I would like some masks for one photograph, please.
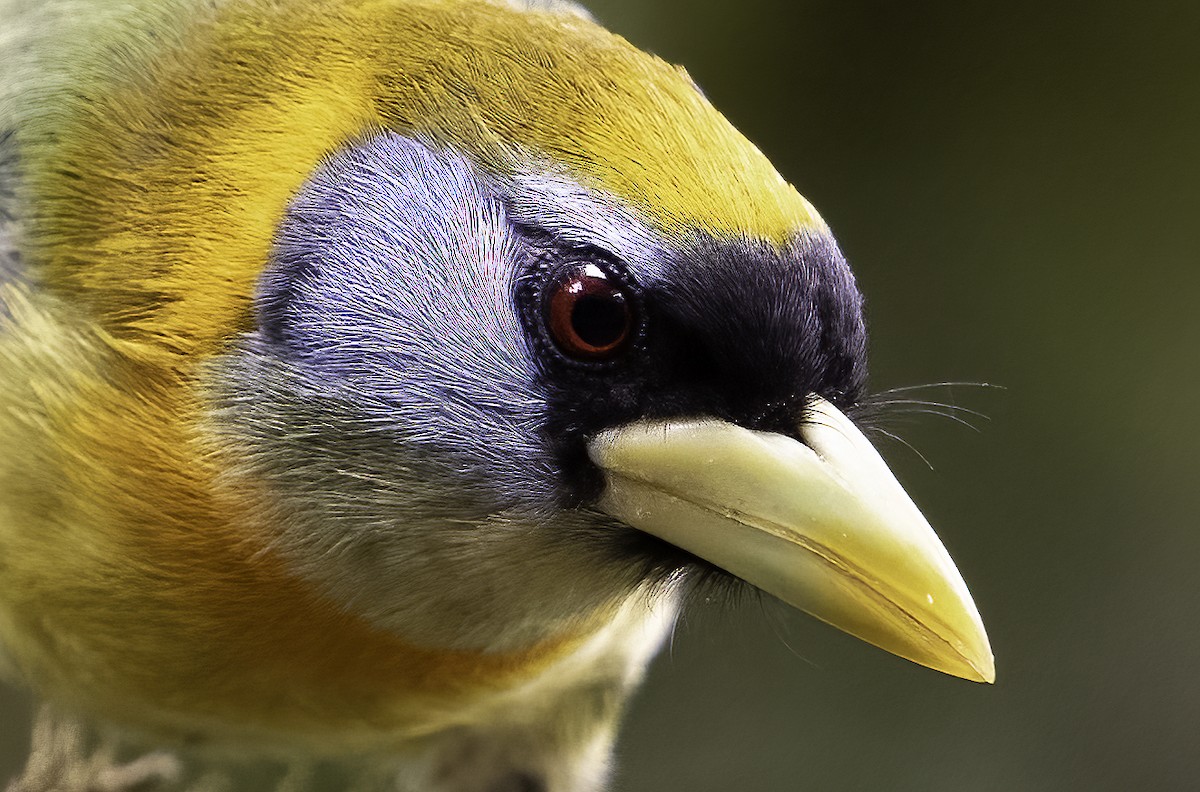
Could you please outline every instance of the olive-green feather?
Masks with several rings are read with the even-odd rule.
[[[351,140],[384,126],[468,153],[494,173],[559,170],[628,204],[669,235],[702,233],[782,240],[821,220],[756,149],[710,106],[683,71],[638,50],[580,16],[462,0],[247,0],[243,2],[107,4],[108,13],[74,27],[76,39],[63,46],[78,59],[16,102],[17,140],[25,176],[27,252],[46,284],[92,314],[114,333],[172,353],[212,349],[247,327],[252,287],[267,258],[274,228],[287,203],[321,159]]]

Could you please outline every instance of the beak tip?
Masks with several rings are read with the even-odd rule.
[[[967,680],[980,683],[994,684],[996,677],[995,661],[990,642],[973,603],[968,599],[974,629],[966,629],[954,640],[950,641],[957,656],[955,665],[964,673],[956,674]]]
[[[994,684],[996,677],[995,661],[990,642],[969,598],[967,604],[971,618],[966,625],[960,622],[958,630],[946,622],[946,612],[940,620],[933,616],[916,622],[913,630],[898,632],[892,636],[892,642],[884,643],[869,638],[865,639],[899,656],[951,676],[978,683]]]
[[[966,666],[948,673],[968,681],[983,684],[994,684],[996,676],[995,671],[994,664],[989,657],[988,662],[968,662]]]
[[[950,676],[977,683],[994,684],[996,677],[994,657],[984,635],[982,645],[977,642],[974,646],[963,641],[936,639],[927,628],[921,628],[911,633],[901,634],[901,641],[881,642],[877,636],[857,636],[897,656]]]
[[[973,682],[991,684],[995,684],[996,674],[994,655],[984,635],[982,646],[972,651],[965,646],[959,645],[953,669],[943,669],[954,675]]]
[[[977,664],[972,664],[979,676],[975,681],[988,684],[994,684],[996,679],[996,674],[994,657],[989,651],[984,662]]]
[[[994,659],[991,653],[976,655],[959,651],[951,654],[944,654],[939,657],[926,656],[921,658],[899,652],[893,653],[924,666],[953,677],[976,683],[994,684],[996,676]]]

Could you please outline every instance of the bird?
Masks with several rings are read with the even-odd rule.
[[[867,395],[867,337],[862,294],[827,222],[715,108],[685,70],[635,48],[574,3],[511,0],[3,0],[0,40],[0,437],[0,672],[73,716],[157,743],[260,756],[394,756],[394,788],[446,792],[586,792],[605,788],[621,713],[691,592],[714,581],[749,586],[904,658],[971,681],[994,681],[994,658],[976,606],[949,554],[854,419]]]

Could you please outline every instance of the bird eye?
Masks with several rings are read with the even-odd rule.
[[[599,266],[588,263],[569,268],[561,274],[546,293],[545,304],[546,325],[555,344],[568,356],[578,359],[596,361],[613,357],[621,351],[633,335],[634,317],[631,301],[623,287]]]

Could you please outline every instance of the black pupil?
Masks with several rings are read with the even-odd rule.
[[[571,326],[580,339],[588,345],[599,348],[607,347],[621,340],[626,331],[627,313],[623,296],[618,292],[613,293],[584,295],[575,302],[571,314]]]

